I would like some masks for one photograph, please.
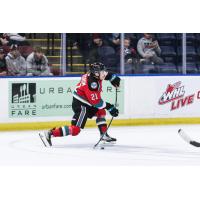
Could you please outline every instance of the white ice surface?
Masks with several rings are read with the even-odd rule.
[[[181,128],[192,138],[200,142],[200,125],[177,125],[173,126],[150,126],[128,127],[111,127],[109,131],[110,135],[117,138],[117,144],[110,146],[105,146],[105,150],[93,149],[93,145],[97,142],[99,135],[97,129],[84,129],[78,136],[74,137],[69,136],[60,138],[52,138],[53,148],[48,148],[44,147],[38,136],[38,131],[1,132],[0,133],[0,165],[30,165],[35,166],[40,165],[46,165],[50,166],[55,165],[68,166],[72,165],[81,166],[129,166],[140,165],[144,166],[149,165],[200,165],[200,148],[194,147],[185,142],[177,133],[178,129]]]

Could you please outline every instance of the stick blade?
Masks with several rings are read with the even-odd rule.
[[[180,129],[179,128],[178,133],[182,138],[184,140],[188,143],[192,142],[191,141],[191,138],[189,137],[188,136],[183,130],[184,129]]]
[[[180,130],[179,128],[178,133],[182,138],[183,140],[192,145],[196,147],[200,147],[200,143],[193,140],[181,129]]]

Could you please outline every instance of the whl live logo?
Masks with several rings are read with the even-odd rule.
[[[173,111],[189,105],[192,104],[193,104],[195,98],[195,94],[187,95],[186,97],[185,92],[185,86],[181,84],[181,81],[179,81],[173,84],[168,84],[166,89],[165,91],[160,98],[158,103],[159,105],[163,105],[169,103],[171,103],[171,109],[169,110]],[[198,91],[197,96],[198,99],[200,99],[200,91]]]

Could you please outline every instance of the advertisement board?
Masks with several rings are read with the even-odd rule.
[[[67,79],[63,80],[56,80],[56,81],[52,79],[48,80],[31,80],[25,79],[28,81],[9,81],[9,105],[8,103],[9,118],[26,118],[37,117],[60,116],[73,116],[72,105],[73,92],[79,80],[71,80]],[[111,85],[109,81],[105,81],[103,84],[103,88],[102,97],[103,100],[115,104],[115,88]],[[118,96],[118,107],[121,115],[124,113],[124,84],[122,80],[120,89],[117,90]]]
[[[161,84],[158,86],[157,84],[156,91],[156,96],[157,100],[155,108],[155,113],[157,113],[157,115],[166,115],[166,113],[170,116],[190,117],[195,116],[200,116],[200,82],[199,77],[192,77],[192,79],[187,77],[178,77],[173,79],[165,78],[163,79]]]
[[[127,124],[138,124],[142,123],[142,119],[146,123],[150,122],[155,119],[154,123],[159,123],[159,121],[166,119],[169,121],[174,119],[175,121],[187,119],[191,119],[190,122],[200,119],[200,80],[199,76],[121,76],[121,85],[118,91],[118,101],[117,106],[120,112],[119,116],[115,119],[116,123],[123,124],[122,120]],[[18,78],[0,79],[0,82],[2,94],[0,100],[0,123],[46,122],[65,121],[70,121],[73,114],[71,105],[72,103],[72,94],[76,85],[79,81],[81,77],[57,77],[55,78]],[[115,89],[109,81],[103,81],[103,87],[102,98],[106,101],[115,104]],[[109,120],[111,117],[108,113],[106,117]],[[121,120],[121,122],[117,122],[117,120]]]

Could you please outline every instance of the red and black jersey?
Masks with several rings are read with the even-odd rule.
[[[102,87],[102,80],[99,80],[90,74],[86,74],[82,76],[80,81],[77,85],[73,95],[74,97],[75,98],[84,103],[88,105],[93,106],[99,109],[102,109],[106,107],[106,102],[103,101],[101,97]],[[106,78],[106,80],[110,80],[108,79]]]

